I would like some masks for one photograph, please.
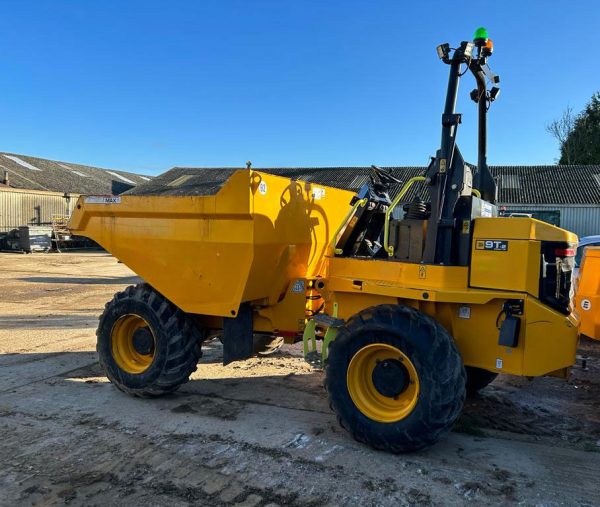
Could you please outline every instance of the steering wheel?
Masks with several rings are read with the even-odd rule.
[[[402,181],[394,176],[390,173],[379,167],[372,164],[371,168],[375,173],[382,183],[388,184],[393,183],[402,183]]]

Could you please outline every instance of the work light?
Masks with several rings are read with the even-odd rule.
[[[438,46],[437,47],[437,52],[438,56],[440,59],[444,59],[448,57],[450,49],[449,43],[445,43]]]
[[[463,53],[465,57],[470,58],[471,58],[473,54],[474,44],[471,42],[467,42],[464,47],[464,49]]]

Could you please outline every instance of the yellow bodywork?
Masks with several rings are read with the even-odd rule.
[[[324,272],[325,252],[341,222],[347,213],[353,193],[248,170],[240,170],[232,175],[216,195],[204,196],[122,196],[114,198],[80,197],[69,224],[72,232],[93,239],[184,311],[209,316],[231,317],[236,315],[242,302],[253,302],[264,309],[257,320],[258,329],[298,330],[298,322],[304,323],[305,290],[295,290],[295,283]]]
[[[70,223],[72,232],[94,239],[184,311],[205,316],[218,327],[222,317],[236,317],[240,304],[250,302],[254,310],[254,330],[293,336],[301,331],[312,311],[323,303],[330,314],[335,304],[343,320],[370,306],[388,303],[410,305],[438,320],[454,337],[466,365],[517,375],[563,375],[574,362],[578,335],[576,319],[557,312],[539,302],[540,241],[576,242],[578,238],[569,232],[530,218],[475,218],[472,257],[469,268],[405,263],[392,259],[363,259],[335,257],[335,239],[350,210],[351,192],[248,170],[239,170],[212,196],[123,196],[110,199],[80,198]],[[517,347],[511,348],[498,345],[498,321],[505,300],[522,300],[524,308]],[[480,249],[483,240],[506,242],[506,251]]]
[[[576,243],[578,239],[575,234],[535,219],[519,217],[512,218],[482,218],[474,220],[474,235],[473,239],[470,286],[475,287],[502,289],[525,292],[536,297],[539,291],[539,261],[541,253],[541,240],[571,243]],[[506,241],[509,249],[505,252],[484,249],[482,243],[499,240]]]
[[[577,321],[541,304],[538,300],[540,268],[540,240],[574,243],[578,238],[572,233],[534,219],[520,218],[479,218],[474,220],[474,231],[471,266],[465,267],[414,264],[384,260],[336,258],[329,259],[329,274],[326,287],[326,300],[337,302],[340,317],[346,319],[368,306],[386,303],[412,306],[433,317],[443,325],[455,339],[465,364],[497,372],[531,376],[547,374],[565,375],[567,367],[574,365],[578,335]],[[524,312],[517,348],[498,346],[498,319],[507,298],[524,300]],[[507,251],[499,251],[478,249],[478,242],[486,240],[507,241]]]
[[[405,304],[433,317],[445,327],[455,339],[465,364],[497,372],[531,376],[542,375],[560,371],[573,365],[575,360],[578,333],[576,320],[561,314],[543,305],[533,296],[521,291],[501,291],[468,287],[469,268],[410,264],[397,262],[335,258],[330,260],[330,273],[327,284],[325,300],[337,302],[339,317],[346,319],[367,307],[382,304]],[[517,348],[498,346],[498,335],[497,320],[507,299],[522,299],[524,303],[524,312]],[[519,271],[529,269],[526,265],[515,261],[515,270]],[[474,263],[470,269],[477,269]]]
[[[574,301],[574,311],[580,318],[580,333],[595,340],[600,340],[600,247],[586,247],[578,275],[576,290]]]

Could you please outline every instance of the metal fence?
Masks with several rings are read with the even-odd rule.
[[[51,224],[52,215],[70,215],[79,195],[54,192],[14,189],[6,189],[0,188],[0,234],[5,233],[20,226]]]

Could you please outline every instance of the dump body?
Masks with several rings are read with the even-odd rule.
[[[237,315],[241,303],[251,301],[263,307],[273,306],[292,290],[295,282],[300,280],[302,284],[296,321],[303,316],[305,302],[304,279],[324,274],[325,253],[340,224],[348,212],[352,192],[292,180],[255,171],[239,170],[231,175],[221,188],[214,188],[214,195],[125,195],[117,197],[80,197],[69,225],[73,232],[93,239],[185,312],[206,315],[228,317]]]

